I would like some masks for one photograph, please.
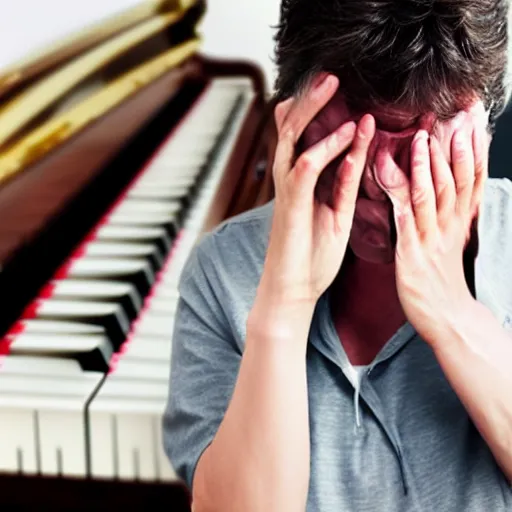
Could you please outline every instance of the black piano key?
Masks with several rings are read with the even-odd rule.
[[[23,333],[13,337],[10,341],[10,349],[9,353],[13,355],[26,355],[70,359],[77,360],[84,371],[97,371],[106,373],[109,369],[111,360],[113,353],[113,348],[109,339],[105,334],[93,335],[75,335],[51,333],[43,334],[33,334]]]
[[[148,262],[155,274],[162,266],[164,261],[164,256],[156,246],[151,244],[133,243],[112,243],[97,241],[87,243],[82,249],[81,257],[103,258],[116,260],[125,259],[144,260]]]
[[[179,201],[185,211],[188,209],[197,195],[197,191],[195,187],[191,186],[170,187],[158,186],[151,187],[145,186],[146,187],[135,188],[129,194],[129,198],[150,200]]]
[[[86,301],[115,303],[121,306],[128,318],[132,321],[137,317],[143,306],[143,299],[137,292],[134,286],[128,283],[103,281],[64,279],[52,281],[44,291],[42,295],[46,298],[52,298],[60,300],[79,300]]]
[[[119,260],[112,260],[100,258],[90,258],[84,257],[72,261],[67,265],[57,274],[57,278],[71,278],[85,280],[101,280],[117,282],[124,282],[132,284],[138,291],[140,297],[144,297],[148,294],[155,279],[155,274],[146,262],[142,260],[131,260],[127,259]]]
[[[146,226],[142,227],[136,227],[117,225],[102,225],[93,235],[90,239],[92,241],[103,241],[115,243],[148,243],[156,246],[162,255],[167,255],[172,245],[172,238],[168,234],[165,229],[157,227],[150,227]]]
[[[54,299],[43,299],[35,301],[25,312],[24,319],[35,319],[59,321],[72,322],[83,324],[92,324],[103,328],[111,343],[114,351],[117,351],[125,340],[129,332],[130,324],[128,319],[119,305],[111,303],[80,301],[66,301]]]
[[[169,237],[173,239],[176,237],[182,225],[182,217],[176,213],[172,215],[162,214],[154,214],[149,217],[142,217],[135,213],[124,213],[112,215],[108,218],[105,225],[108,226],[121,226],[142,229],[146,227],[151,228],[155,227],[164,229]]]

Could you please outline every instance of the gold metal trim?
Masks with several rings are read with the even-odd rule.
[[[33,52],[17,62],[0,71],[0,97],[24,81],[57,65],[71,58],[140,23],[159,14],[164,14],[168,12],[187,10],[197,3],[197,0],[145,0],[144,2],[118,14],[114,15],[106,20],[94,23],[73,34],[46,46],[41,50]]]
[[[198,51],[201,42],[200,38],[195,38],[171,49],[163,54],[127,73],[81,103],[57,118],[49,121],[19,141],[11,148],[0,154],[0,182],[22,170],[64,142],[79,131],[151,82],[157,79],[169,70],[178,66]]]
[[[83,80],[106,65],[112,62],[122,54],[183,18],[185,11],[177,11],[161,15],[142,24],[91,50],[20,94],[5,106],[0,112],[0,147],[13,137],[33,119]]]

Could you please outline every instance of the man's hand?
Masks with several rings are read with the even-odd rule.
[[[411,154],[411,174],[410,181],[387,153],[378,154],[376,165],[376,177],[386,191],[392,203],[397,231],[396,268],[398,294],[406,316],[422,337],[429,343],[444,338],[473,300],[465,278],[463,262],[463,253],[470,235],[471,226],[479,207],[487,174],[489,138],[484,123],[468,121],[455,130],[451,143],[451,164],[443,153],[439,140],[422,130],[418,132],[412,143]]]
[[[303,329],[302,323],[307,322],[305,330],[309,331],[309,313],[313,311],[317,300],[333,281],[341,266],[346,250],[352,225],[357,196],[370,145],[375,133],[375,119],[370,115],[364,116],[359,123],[347,122],[325,138],[307,150],[295,160],[295,148],[305,129],[335,94],[339,84],[337,77],[323,74],[317,77],[311,88],[298,98],[292,98],[277,106],[275,115],[278,133],[278,139],[274,167],[274,177],[276,193],[273,219],[267,255],[255,305],[253,309],[254,323],[272,325],[274,320]],[[320,175],[326,166],[350,148],[349,152],[338,167],[335,181],[332,206],[318,201],[314,192]]]

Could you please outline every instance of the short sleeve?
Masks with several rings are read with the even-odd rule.
[[[192,252],[182,273],[179,286],[180,296],[176,314],[173,335],[169,396],[163,420],[163,440],[165,450],[175,471],[191,490],[196,466],[202,454],[212,441],[222,421],[232,395],[240,366],[242,355],[234,341],[222,305],[222,291],[213,285],[211,277],[216,265],[207,249],[208,235]]]
[[[480,243],[479,254],[476,266],[477,290],[477,298],[492,311],[505,328],[512,330],[512,182],[504,177],[503,179],[491,179],[487,181],[484,199],[481,210],[479,231]]]

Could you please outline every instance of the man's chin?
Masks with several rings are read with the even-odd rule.
[[[376,245],[370,243],[358,236],[352,235],[349,242],[350,247],[355,256],[360,259],[369,263],[380,264],[392,264],[395,260],[395,244],[389,239],[389,243]]]

